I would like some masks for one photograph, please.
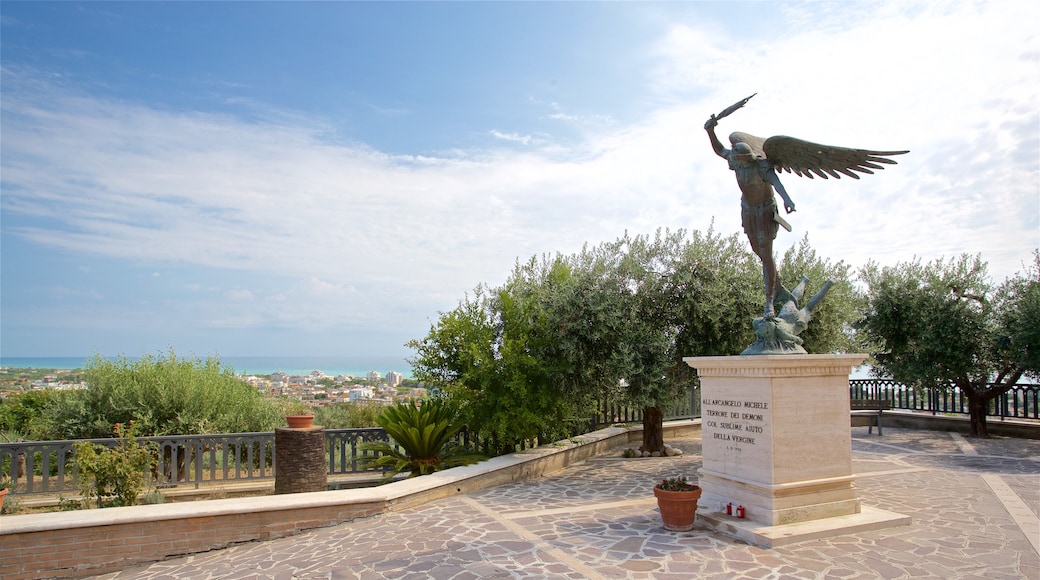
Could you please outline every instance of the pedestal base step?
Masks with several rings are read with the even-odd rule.
[[[698,510],[696,518],[698,523],[716,531],[764,548],[772,548],[817,539],[901,526],[911,525],[911,517],[867,506],[861,506],[861,513],[826,518],[790,524],[772,526],[746,519],[741,519],[718,512]]]

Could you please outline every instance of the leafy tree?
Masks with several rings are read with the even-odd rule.
[[[663,451],[663,415],[659,404],[693,388],[697,381],[696,373],[682,358],[696,356],[736,355],[755,340],[751,322],[760,309],[761,296],[760,265],[743,240],[736,235],[723,236],[711,228],[706,232],[657,233],[655,267],[664,274],[645,288],[655,294],[647,303],[643,319],[654,320],[662,335],[667,337],[663,372],[666,380],[657,391],[646,392],[636,383],[629,385],[629,398],[650,402],[644,409],[643,450]],[[647,401],[647,394],[655,395]]]
[[[53,439],[107,437],[113,424],[134,421],[142,435],[223,433],[271,430],[281,423],[281,408],[236,376],[232,369],[222,366],[217,358],[180,358],[171,350],[166,357],[144,356],[134,362],[122,356],[112,361],[97,355],[87,362],[85,373],[87,385],[86,390],[63,392],[45,412],[43,424],[37,431],[36,436]]]
[[[447,395],[458,410],[464,423],[496,452],[511,452],[521,443],[539,438],[550,439],[565,435],[574,407],[551,380],[553,365],[542,356],[550,348],[543,289],[549,286],[533,283],[521,276],[515,276],[502,289],[493,290],[481,285],[455,309],[442,315],[425,338],[407,343],[419,353],[411,362],[416,376]],[[541,274],[567,276],[562,270],[548,269]],[[518,272],[537,265],[533,261],[528,265],[518,265]]]
[[[78,471],[85,507],[89,507],[90,498],[95,498],[97,507],[103,507],[106,502],[113,505],[126,506],[136,505],[139,496],[147,482],[147,476],[155,466],[156,460],[155,452],[137,441],[137,427],[132,421],[126,425],[116,424],[113,430],[118,440],[117,447],[110,448],[87,441],[77,442],[74,447],[74,458]]]
[[[506,284],[495,290],[482,285],[453,311],[442,314],[425,338],[408,343],[418,354],[411,362],[419,379],[441,386],[460,407],[467,425],[502,443],[506,452],[517,441],[561,433],[597,399],[621,399],[644,408],[644,451],[663,450],[663,404],[690,390],[697,380],[694,371],[681,359],[690,356],[737,354],[754,341],[751,321],[760,307],[760,275],[757,260],[736,235],[723,237],[711,229],[707,233],[658,231],[655,236],[625,236],[569,256],[545,257],[518,264]],[[836,279],[843,290],[835,293],[833,310],[817,309],[823,327],[811,344],[818,348],[835,349],[849,341],[847,330],[856,313],[846,267],[818,259],[806,241],[785,258],[789,269],[797,268],[813,277]]]
[[[482,359],[483,354],[478,345],[492,342],[494,334],[491,308],[487,287],[481,285],[476,288],[472,296],[466,295],[455,309],[441,314],[425,338],[410,340],[406,345],[416,350],[417,355],[409,361],[418,380],[430,384],[435,391],[460,380]]]
[[[851,283],[853,274],[850,266],[842,261],[835,263],[819,257],[810,246],[807,234],[798,244],[788,249],[778,264],[779,275],[784,286],[789,289],[795,287],[803,275],[809,279],[810,287],[805,296],[810,296],[828,280],[836,282],[830,289],[822,303],[813,311],[812,320],[808,327],[800,336],[803,340],[803,347],[810,353],[839,353],[862,352],[867,348],[863,337],[855,333],[855,325],[866,305],[866,295]]]
[[[985,415],[989,401],[1009,391],[1023,375],[1037,376],[1040,372],[1040,333],[1037,322],[1040,318],[1040,254],[1034,252],[1034,261],[1028,274],[1018,274],[994,289],[986,276],[986,265],[979,256],[963,255],[949,262],[941,259],[924,264],[917,260],[886,268],[870,262],[861,272],[869,288],[869,306],[858,326],[877,347],[873,355],[875,374],[889,376],[905,384],[934,389],[956,387],[967,397],[972,435],[988,438]]]
[[[742,351],[756,339],[750,321],[761,313],[761,267],[744,240],[735,234],[724,237],[710,228],[707,233],[692,232],[688,240],[684,237],[670,242],[675,248],[669,252],[667,296],[670,322],[676,327],[676,357],[705,356],[734,355]],[[693,370],[683,362],[675,365],[674,372],[679,379]]]
[[[362,444],[361,449],[378,452],[379,456],[364,461],[367,467],[389,467],[383,481],[388,481],[398,474],[408,470],[410,478],[453,467],[476,463],[486,458],[465,446],[459,445],[454,439],[463,426],[455,409],[443,399],[432,398],[417,402],[400,402],[384,409],[376,420],[394,442],[381,441]]]
[[[321,425],[328,429],[341,429],[374,427],[378,426],[377,418],[384,407],[379,404],[363,402],[345,402],[314,409],[315,417],[315,424]]]
[[[1022,370],[1022,374],[1034,378],[1040,378],[1040,320],[1040,251],[1034,251],[1033,264],[1026,274],[1019,274],[1007,280],[997,289],[994,301],[994,311],[997,321],[997,326],[1001,331],[998,340],[997,350],[999,358],[1007,362],[1005,367],[1012,369],[1008,374]]]
[[[643,451],[663,451],[663,405],[697,385],[696,372],[683,361],[684,357],[731,355],[740,353],[755,340],[751,322],[760,310],[760,265],[740,235],[723,236],[710,227],[707,232],[659,231],[653,236],[624,237],[616,244],[604,246],[617,253],[612,274],[621,281],[613,291],[620,296],[619,311],[623,330],[611,348],[629,355],[620,375],[626,399],[643,407]],[[851,324],[856,320],[858,295],[848,281],[849,267],[820,259],[805,240],[787,252],[780,264],[782,278],[793,287],[803,274],[819,284],[828,279],[837,282],[822,306],[814,312],[814,320],[804,337],[811,352],[830,352],[846,349],[855,342],[851,337]]]
[[[22,392],[0,400],[0,431],[5,439],[20,439],[39,429],[39,425],[43,421],[46,410],[55,403],[55,399],[60,396],[61,391],[45,389]]]
[[[539,333],[543,336],[537,343],[540,348],[529,351],[546,370],[545,379],[554,391],[558,409],[568,411],[566,416],[559,416],[560,421],[581,421],[588,417],[586,409],[593,408],[597,400],[620,400],[623,396],[621,379],[631,367],[632,351],[622,348],[630,320],[631,293],[624,278],[619,275],[624,240],[591,248],[585,247],[581,252],[571,256],[557,256],[551,260],[544,258],[536,270],[547,274],[533,275],[534,260],[524,269],[515,271],[512,282],[523,279],[530,288],[528,293],[541,301]]]

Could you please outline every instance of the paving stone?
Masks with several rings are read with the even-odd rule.
[[[259,579],[423,579],[466,580],[482,578],[582,579],[601,578],[669,580],[683,578],[841,578],[1008,578],[1036,580],[1040,577],[1040,556],[982,476],[997,476],[1036,514],[1040,514],[1040,441],[999,438],[987,440],[965,439],[960,445],[950,434],[886,428],[883,438],[853,428],[853,462],[859,494],[864,504],[911,516],[911,526],[834,537],[767,550],[698,527],[678,534],[664,530],[652,496],[652,485],[663,477],[684,474],[694,479],[701,462],[699,438],[668,441],[685,453],[678,457],[621,459],[619,449],[537,480],[512,483],[287,538],[247,544],[98,576],[107,579],[170,580],[244,577]],[[969,444],[978,455],[964,456],[963,443]]]

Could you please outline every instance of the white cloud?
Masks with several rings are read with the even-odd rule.
[[[895,3],[846,23],[840,10],[824,19],[805,19],[790,7],[788,17],[803,24],[759,42],[699,21],[672,25],[653,49],[652,102],[664,103],[624,127],[608,118],[583,119],[552,102],[552,117],[582,128],[586,139],[576,145],[553,143],[538,132],[487,130],[484,134],[525,148],[458,152],[426,157],[386,154],[361,144],[330,141],[323,122],[291,112],[270,111],[266,123],[217,114],[171,110],[92,96],[33,76],[29,71],[4,70],[4,215],[33,217],[4,224],[40,245],[143,262],[184,263],[292,280],[282,287],[228,288],[188,307],[192,316],[214,327],[259,326],[410,325],[419,327],[480,282],[501,283],[516,260],[547,252],[570,252],[629,232],[647,234],[660,227],[739,231],[739,193],[725,162],[713,155],[701,126],[708,115],[753,92],[760,95],[720,125],[720,136],[739,129],[765,136],[782,133],[841,146],[911,149],[895,166],[861,180],[811,180],[782,176],[799,209],[790,219],[796,230],[778,239],[778,253],[807,234],[820,255],[860,265],[873,258],[881,263],[981,251],[998,280],[1018,270],[1039,238],[1037,46],[1033,25],[1036,7],[942,3],[902,9]]]
[[[490,133],[493,137],[504,141],[517,143],[525,145],[529,145],[535,140],[533,136],[529,135],[523,135],[513,132],[508,133],[496,130],[491,130]]]

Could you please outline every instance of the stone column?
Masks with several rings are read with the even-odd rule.
[[[307,428],[279,428],[275,430],[275,493],[279,494],[324,491],[328,490],[327,475],[328,469],[326,457],[325,432],[324,427],[315,426]]]

